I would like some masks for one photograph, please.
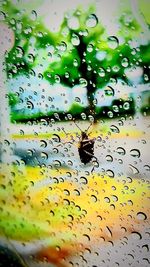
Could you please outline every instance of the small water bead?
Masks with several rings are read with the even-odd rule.
[[[126,68],[127,67],[129,66],[129,59],[127,58],[123,58],[121,61],[121,65]]]
[[[37,14],[35,10],[33,10],[32,9],[31,14],[30,16],[31,20],[35,21],[37,18]]]
[[[107,86],[104,90],[105,96],[114,96],[115,92],[113,88],[111,86]]]
[[[88,18],[86,22],[86,26],[89,28],[93,28],[97,26],[96,25],[98,24],[98,19],[96,15],[95,14],[91,14]]]
[[[146,220],[147,219],[147,215],[143,212],[138,212],[137,215],[137,219],[140,220]]]
[[[119,42],[118,38],[114,36],[110,36],[109,38],[108,36],[108,44],[109,48],[114,49],[116,49],[118,47],[119,43]]]
[[[106,155],[106,160],[109,162],[113,162],[113,157],[110,155]]]
[[[87,49],[88,52],[91,53],[93,51],[94,47],[92,44],[88,44]]]
[[[123,105],[123,107],[125,110],[129,110],[130,106],[130,103],[129,102],[125,102]]]
[[[105,70],[103,68],[99,68],[98,73],[99,76],[101,77],[105,77]]]
[[[113,118],[114,115],[112,111],[108,111],[107,114],[109,118]]]
[[[139,158],[141,154],[139,150],[137,149],[131,149],[130,151],[130,155],[133,157]]]
[[[111,124],[110,129],[113,133],[119,133],[120,131],[118,127],[114,125],[112,125]]]
[[[118,147],[116,150],[116,152],[120,155],[125,155],[126,153],[125,149],[122,147]]]
[[[86,87],[87,85],[87,80],[83,78],[81,78],[80,77],[79,82],[82,87]]]
[[[80,43],[80,41],[79,36],[73,33],[72,35],[71,42],[74,46],[78,46]]]

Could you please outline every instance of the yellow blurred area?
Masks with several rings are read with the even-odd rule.
[[[75,244],[81,243],[84,246],[90,246],[102,238],[106,240],[115,240],[134,231],[139,231],[149,221],[150,209],[148,201],[149,195],[148,183],[143,180],[139,180],[123,177],[111,178],[102,174],[93,174],[86,177],[77,175],[76,171],[69,172],[65,169],[61,169],[53,170],[48,168],[32,167],[20,167],[16,166],[10,167],[11,174],[11,179],[7,180],[7,175],[6,171],[9,167],[1,165],[2,172],[0,178],[1,182],[0,199],[1,206],[0,215],[1,219],[0,224],[0,231],[1,235],[7,235],[10,239],[25,242],[30,242],[34,240],[46,240],[46,243],[52,246],[58,245],[64,247],[69,244],[70,248]]]

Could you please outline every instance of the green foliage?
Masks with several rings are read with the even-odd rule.
[[[19,97],[15,94],[10,92],[8,95],[9,100],[9,104],[12,108],[13,107],[18,103],[19,103]]]
[[[38,58],[38,50],[41,48],[45,48],[49,44],[55,44],[55,39],[53,34],[48,31],[39,19],[33,20],[24,12],[13,5],[11,1],[6,1],[2,3],[2,9],[4,16],[4,20],[13,30],[15,34],[15,43],[13,48],[6,56],[6,64],[8,77],[16,76],[20,74],[20,73],[27,74],[39,63],[36,59]]]
[[[77,103],[73,103],[70,108],[69,112],[73,115],[79,114],[85,111],[85,108]]]
[[[89,102],[89,109],[92,115],[95,108],[93,103],[94,95],[96,89],[102,88],[111,81],[117,81],[118,78],[123,80],[129,84],[128,78],[125,73],[126,69],[132,67],[141,66],[144,70],[145,79],[144,82],[149,82],[149,73],[150,47],[148,43],[138,45],[134,48],[131,43],[137,41],[142,31],[141,27],[130,10],[128,10],[121,15],[118,22],[119,26],[119,30],[116,36],[108,36],[104,27],[95,15],[95,10],[94,6],[90,6],[86,11],[79,7],[74,11],[65,15],[58,33],[51,33],[43,24],[40,18],[33,20],[22,9],[21,11],[9,1],[2,2],[2,9],[4,13],[5,21],[11,26],[15,33],[15,44],[13,48],[6,57],[7,69],[8,77],[17,76],[21,73],[28,75],[33,72],[37,67],[42,65],[44,59],[46,67],[43,67],[43,72],[39,74],[50,82],[50,84],[60,83],[71,88],[75,85],[79,85],[87,88],[87,95]],[[74,103],[69,111],[75,114],[82,108],[79,105]],[[11,106],[15,105],[15,100],[11,95],[10,102]],[[15,119],[20,118],[17,116],[26,116],[24,115],[15,115]]]

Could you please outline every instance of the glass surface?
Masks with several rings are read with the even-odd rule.
[[[0,1],[0,266],[25,267],[101,267],[125,267],[129,266],[146,267],[150,264],[149,254],[150,238],[150,213],[149,192],[150,164],[149,159],[150,137],[149,127],[150,101],[149,63],[150,59],[150,2],[146,0],[133,0],[63,1],[44,0],[32,1],[14,0],[10,1]]]

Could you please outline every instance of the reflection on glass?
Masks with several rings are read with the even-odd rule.
[[[112,3],[110,0],[88,1],[72,3],[68,1],[36,1],[32,2],[15,1],[2,1],[0,8],[0,67],[1,71],[0,88],[0,127],[1,131],[0,140],[0,261],[1,266],[27,266],[31,267],[48,266],[66,267],[73,266],[119,266],[124,267],[133,265],[139,267],[149,266],[149,242],[149,178],[150,165],[148,161],[150,97],[149,71],[150,49],[149,27],[150,21],[149,12],[150,4],[145,0],[124,1],[116,0]]]

